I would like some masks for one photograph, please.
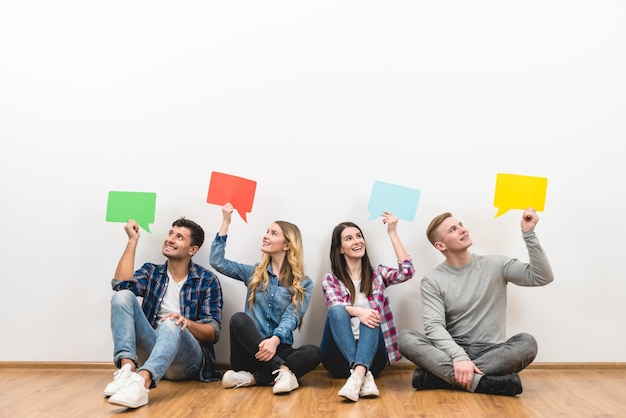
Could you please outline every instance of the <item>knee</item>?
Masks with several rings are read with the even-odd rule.
[[[527,333],[521,333],[516,336],[521,342],[525,348],[529,355],[536,356],[538,349],[538,344],[535,338],[531,335]]]
[[[416,330],[408,329],[404,329],[399,332],[397,340],[399,350],[403,354],[413,351],[420,347],[424,345],[430,345],[427,338],[422,334]]]
[[[329,308],[328,313],[328,319],[333,320],[338,320],[343,319],[347,317],[349,320],[349,315],[344,305],[334,305]]]
[[[397,338],[398,345],[399,347],[404,346],[407,344],[411,344],[409,342],[413,336],[413,330],[408,329],[404,329],[400,331],[399,332]]]
[[[165,332],[170,333],[172,333],[176,335],[181,334],[180,329],[181,324],[177,326],[176,321],[167,319],[159,323],[157,330],[157,332],[161,333]]]
[[[307,356],[310,358],[311,362],[315,364],[315,366],[316,366],[322,362],[322,352],[319,346],[310,344],[312,345],[306,345]]]
[[[230,319],[230,328],[239,329],[243,327],[245,323],[246,323],[251,320],[250,319],[248,315],[244,312],[238,312],[234,314],[233,314]]]
[[[111,298],[111,306],[122,306],[132,304],[136,298],[135,294],[131,290],[124,289],[114,292]]]

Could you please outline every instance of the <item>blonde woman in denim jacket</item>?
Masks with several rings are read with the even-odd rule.
[[[297,226],[285,221],[277,221],[271,224],[262,240],[261,250],[263,254],[261,262],[253,265],[234,262],[225,258],[225,252],[228,229],[232,219],[233,205],[228,203],[222,207],[223,221],[211,247],[210,264],[220,273],[243,282],[247,288],[245,311],[234,314],[230,320],[230,362],[233,369],[226,371],[222,379],[223,387],[234,388],[256,385],[272,385],[274,394],[288,393],[300,387],[297,379],[317,367],[321,360],[321,352],[317,345],[304,345],[297,348],[293,347],[293,333],[301,326],[303,317],[309,305],[314,282],[304,274],[304,261],[301,234]]]

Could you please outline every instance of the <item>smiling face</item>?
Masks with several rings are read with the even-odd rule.
[[[341,244],[340,253],[344,255],[344,257],[358,259],[362,258],[365,254],[365,240],[361,232],[358,228],[354,227],[348,226],[341,231]]]
[[[289,244],[285,237],[283,232],[277,223],[272,223],[263,237],[261,251],[269,255],[271,255],[286,252],[289,248]]]
[[[162,252],[162,254],[171,260],[182,260],[190,258],[198,249],[198,245],[192,245],[191,232],[188,228],[184,227],[174,226],[170,230],[167,237],[164,241]]]
[[[472,244],[468,229],[464,227],[462,223],[453,217],[448,217],[438,226],[437,231],[438,235],[435,244],[434,242],[435,247],[441,251],[460,252],[467,250]]]

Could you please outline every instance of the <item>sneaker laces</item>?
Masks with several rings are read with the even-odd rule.
[[[285,378],[290,375],[291,375],[291,372],[288,371],[280,368],[273,371],[272,374],[277,374],[277,375],[274,380],[275,384],[279,382],[281,379]]]
[[[249,375],[241,373],[236,373],[237,378],[235,382],[236,382],[235,388],[237,388],[248,385],[251,383],[251,378]]]
[[[360,391],[361,387],[363,383],[359,376],[353,373],[349,378],[346,383],[346,387],[347,385],[351,391],[355,391],[356,392]]]
[[[121,368],[114,372],[114,380],[118,379],[122,375],[128,373],[133,373],[127,368]]]
[[[130,390],[134,386],[138,386],[143,389],[145,389],[145,382],[143,378],[139,375],[135,373],[135,374],[131,375],[127,381],[120,391],[123,391],[126,387],[126,390]]]

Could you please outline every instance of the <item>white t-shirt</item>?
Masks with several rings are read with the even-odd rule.
[[[176,313],[180,314],[180,292],[183,286],[187,279],[186,278],[178,282],[174,280],[168,268],[167,275],[168,273],[168,284],[160,309],[158,316],[160,318],[169,313]]]
[[[351,306],[369,309],[371,308],[370,304],[365,294],[360,291],[360,287],[361,281],[353,281],[356,295]],[[355,339],[358,339],[360,334],[359,327],[360,323],[360,319],[357,317],[351,317],[351,325],[353,334]]]

